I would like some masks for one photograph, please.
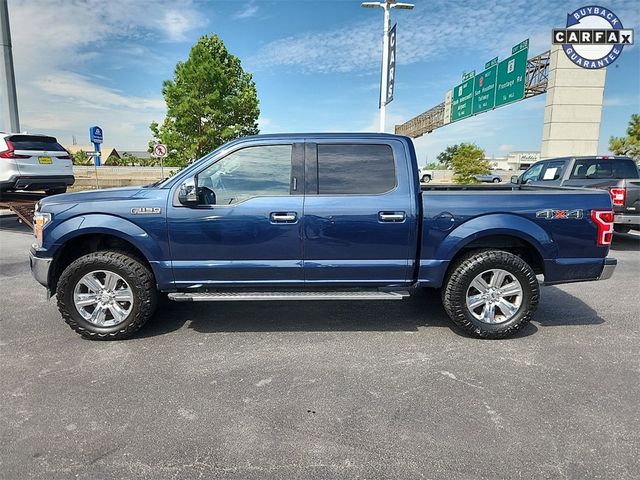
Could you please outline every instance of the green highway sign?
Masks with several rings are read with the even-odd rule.
[[[485,64],[485,70],[490,68],[491,67],[495,65],[497,65],[498,61],[498,57],[496,57],[494,58]]]
[[[475,75],[475,70],[474,70],[470,72],[468,72],[463,74],[462,81],[464,82],[469,79],[474,77]]]
[[[474,83],[473,106],[473,114],[481,113],[494,108],[495,102],[496,83],[497,73],[497,64],[493,64],[481,73],[475,76]]]
[[[523,50],[527,50],[529,46],[529,39],[527,39],[512,47],[512,55],[517,53]]]
[[[497,82],[495,98],[495,108],[524,98],[528,47],[528,40],[512,48],[517,52],[498,63],[497,70]],[[526,43],[524,50],[516,48]]]
[[[451,121],[453,122],[469,116],[472,114],[472,110],[474,86],[474,78],[472,77],[453,88],[453,95],[451,107]]]

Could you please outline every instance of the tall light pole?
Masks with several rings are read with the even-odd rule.
[[[0,94],[6,98],[6,104],[3,109],[2,116],[5,121],[5,128],[10,132],[20,133],[14,69],[13,62],[12,49],[7,0],[0,0],[0,33],[2,45],[0,52]]]
[[[374,8],[378,7],[383,8],[384,12],[383,42],[382,57],[382,69],[380,89],[379,128],[380,133],[385,131],[386,99],[386,90],[388,70],[388,64],[389,60],[388,56],[390,21],[390,10],[394,8],[410,10],[414,8],[414,4],[398,2],[395,0],[385,0],[380,2],[364,2],[360,5],[365,8]]]

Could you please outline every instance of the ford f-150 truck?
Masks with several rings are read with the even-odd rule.
[[[483,338],[503,338],[516,332],[532,318],[539,300],[539,278],[548,284],[605,279],[612,275],[617,260],[607,257],[612,236],[613,215],[609,193],[603,191],[559,188],[543,189],[521,185],[420,187],[414,146],[409,138],[385,134],[292,134],[246,137],[226,144],[168,179],[152,186],[81,192],[47,197],[38,203],[34,221],[36,242],[29,253],[35,279],[55,295],[62,317],[76,331],[87,338],[120,339],[132,335],[152,316],[161,293],[174,301],[327,300],[400,300],[421,287],[440,288],[444,307],[453,322],[470,335]],[[362,177],[363,168],[372,174]]]

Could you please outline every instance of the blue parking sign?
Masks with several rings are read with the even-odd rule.
[[[103,141],[103,133],[102,129],[98,126],[94,126],[89,128],[90,134],[90,141],[95,144],[98,143],[102,143]]]

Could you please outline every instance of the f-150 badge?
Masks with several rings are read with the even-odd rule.
[[[131,214],[136,215],[147,215],[160,214],[162,209],[159,207],[136,207],[131,209]]]
[[[536,218],[541,218],[550,220],[561,219],[583,219],[583,209],[564,210],[544,209],[536,212]]]

